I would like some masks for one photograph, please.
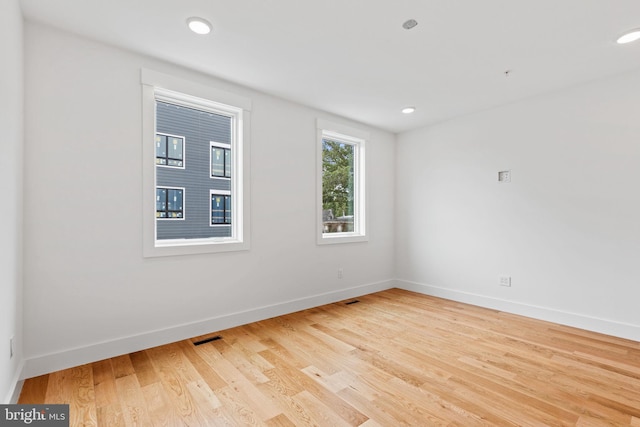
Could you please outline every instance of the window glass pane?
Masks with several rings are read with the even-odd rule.
[[[231,176],[231,151],[227,149],[225,149],[225,176],[230,178]]]
[[[354,176],[354,160],[355,146],[353,145],[329,139],[323,139],[322,176],[322,198],[323,220],[323,233],[329,233],[350,232],[354,231],[354,203],[355,199]]]
[[[156,191],[156,216],[161,218],[166,217],[166,209],[167,205],[166,201],[167,193],[166,189],[157,188]]]
[[[166,164],[167,148],[167,137],[163,135],[156,134],[155,142],[156,146],[156,164]]]
[[[224,165],[225,167],[224,149],[217,147],[212,147],[211,162],[211,176],[225,177]]]
[[[168,165],[172,166],[176,166],[183,167],[183,139],[175,137],[168,137],[167,143],[168,151]]]
[[[174,137],[168,137],[168,157],[175,159],[183,159],[183,139]]]
[[[218,195],[212,195],[211,204],[211,224],[224,224],[224,196]]]
[[[155,134],[158,138],[156,156],[164,155],[155,168],[155,187],[166,189],[165,206],[158,206],[155,233],[156,247],[173,245],[173,240],[225,239],[237,236],[237,231],[230,226],[231,215],[226,206],[230,200],[229,191],[243,191],[231,182],[230,166],[236,157],[230,158],[231,150],[238,141],[234,127],[234,118],[242,114],[236,111],[229,115],[216,113],[218,106],[211,106],[212,111],[206,111],[210,107],[200,99],[191,101],[185,94],[181,102],[171,103],[156,99]],[[207,224],[207,196],[211,199],[209,224]],[[157,96],[170,99],[170,94],[158,89]],[[191,195],[189,199],[190,204],[187,209],[187,192]],[[234,226],[243,224],[241,220],[234,221]],[[203,109],[199,109],[196,105],[203,105]]]
[[[181,190],[169,189],[167,197],[168,201],[167,202],[167,207],[169,212],[169,216],[173,218],[182,218],[183,202],[183,191]]]
[[[227,224],[231,224],[231,196],[225,196],[225,223]]]

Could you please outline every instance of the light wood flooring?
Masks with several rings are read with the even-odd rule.
[[[71,426],[203,426],[207,425],[320,426],[466,426],[493,425],[539,426],[640,426],[640,343],[634,342],[400,290],[394,289],[360,297],[357,304],[336,303],[215,333],[223,339],[194,347],[199,337],[53,373],[25,381],[19,403],[70,403]]]

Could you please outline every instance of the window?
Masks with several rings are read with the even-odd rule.
[[[231,178],[231,151],[228,145],[214,142],[211,142],[211,177],[218,177]]]
[[[183,160],[184,146],[184,137],[179,136],[156,133],[156,164],[161,166],[178,167],[182,168],[184,164]]]
[[[184,197],[184,188],[156,188],[156,218],[161,219],[183,219],[184,217],[183,203]]]
[[[231,224],[232,220],[231,210],[232,210],[231,198],[231,194],[218,194],[211,192],[211,226],[220,225],[226,225]]]
[[[365,160],[365,143],[368,138],[368,134],[362,131],[338,124],[318,119],[318,225],[317,240],[319,244],[357,242],[367,241],[366,224]]]
[[[165,256],[249,249],[249,187],[248,174],[250,101],[245,98],[148,70],[142,70],[141,78],[143,87],[143,174],[144,256]]]

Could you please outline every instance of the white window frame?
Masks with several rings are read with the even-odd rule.
[[[209,199],[209,206],[211,206],[211,199],[213,195],[230,196],[232,196],[232,200],[231,205],[233,210],[234,203],[233,200],[233,196],[231,192],[230,191],[222,190],[216,190],[212,189],[210,190]],[[211,212],[209,212],[209,226],[212,227],[228,227],[233,225],[233,211],[232,213],[232,217],[231,218],[232,224],[212,224],[211,221]]]
[[[177,190],[182,190],[182,214],[183,214],[181,218],[168,218],[156,217],[156,220],[169,221],[184,221],[186,216],[186,192],[185,187],[180,187],[168,186],[156,185],[156,198],[158,189]],[[154,211],[157,212],[157,210]]]
[[[215,142],[217,141],[210,141],[210,147],[209,154],[210,158],[209,167],[209,174],[211,179],[217,179],[230,180],[230,177],[222,176],[213,176],[212,171],[213,158],[212,149],[213,147],[226,149],[230,150],[231,154],[231,159],[232,171],[233,169],[233,158],[234,154],[230,144]]]
[[[251,100],[239,95],[169,75],[142,68],[141,73],[142,99],[142,128],[143,182],[142,197],[143,233],[143,257],[171,256],[250,250],[250,134]],[[156,219],[155,215],[156,187],[155,141],[156,127],[156,104],[157,100],[221,114],[232,117],[232,169],[234,173],[231,183],[232,209],[232,236],[197,239],[176,239],[158,240],[156,236]]]
[[[162,135],[164,136],[178,138],[182,140],[182,154],[183,152],[182,166],[176,166],[165,164],[167,165],[161,164],[156,164],[157,167],[161,167],[175,169],[185,169],[186,163],[186,153],[185,149],[186,145],[186,137],[181,135],[167,134],[169,133],[159,132],[155,132],[155,135]]]
[[[369,133],[353,127],[323,119],[317,119],[317,202],[316,239],[318,245],[363,242],[368,241],[367,222],[368,215],[366,181],[366,160],[365,151],[366,143],[370,138]],[[354,231],[348,232],[324,233],[323,224],[322,196],[323,178],[322,170],[323,142],[324,137],[354,146]]]

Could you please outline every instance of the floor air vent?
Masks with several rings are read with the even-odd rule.
[[[345,303],[347,305],[356,304],[354,303],[358,303],[361,301],[357,300],[353,300]]]
[[[223,338],[219,335],[217,336],[211,337],[192,343],[196,346],[197,346],[222,339]]]

